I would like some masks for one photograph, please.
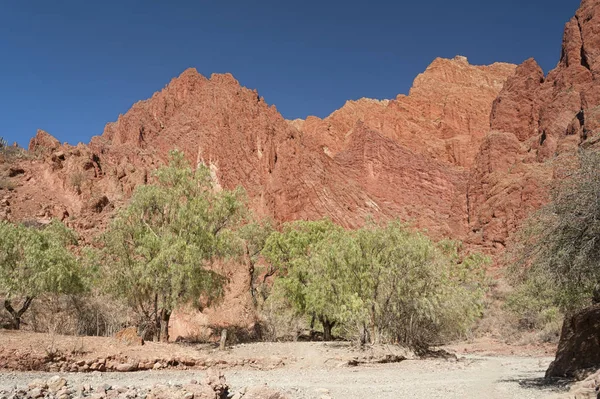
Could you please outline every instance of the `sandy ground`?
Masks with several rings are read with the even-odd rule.
[[[288,394],[290,398],[424,398],[533,398],[556,398],[565,394],[556,387],[542,386],[541,379],[552,358],[553,347],[539,346],[516,347],[485,339],[448,347],[458,355],[458,360],[411,360],[410,354],[401,348],[383,345],[362,350],[347,343],[292,342],[286,343],[259,343],[239,345],[222,352],[209,345],[189,345],[152,343],[139,347],[128,347],[108,338],[51,337],[46,334],[0,331],[0,351],[10,349],[18,353],[43,351],[50,345],[65,349],[80,348],[82,357],[105,355],[117,353],[133,357],[164,357],[168,354],[180,356],[221,358],[235,361],[249,358],[284,359],[274,368],[260,370],[253,367],[226,367],[222,370],[233,393],[246,387],[267,384]],[[25,386],[34,379],[46,379],[53,375],[64,375],[73,386],[88,384],[95,386],[102,385],[147,387],[159,383],[186,383],[192,380],[201,380],[206,371],[169,369],[128,373],[55,373],[0,371],[0,390]],[[347,365],[349,360],[367,361],[380,359],[386,355],[406,355],[409,359],[399,363]]]
[[[230,370],[224,372],[232,392],[236,392],[245,387],[266,384],[287,393],[292,398],[319,398],[327,394],[332,398],[416,398],[461,398],[465,399],[476,398],[557,398],[560,393],[555,388],[539,387],[539,381],[551,358],[485,357],[468,356],[456,362],[429,360],[409,360],[396,364],[349,367],[285,367],[270,371],[240,370]],[[199,371],[152,371],[129,373],[89,373],[63,374],[73,385],[88,384],[95,386],[107,383],[114,386],[127,386],[148,387],[157,383],[185,383],[193,379],[200,380],[205,372]],[[33,379],[50,377],[46,373],[0,372],[0,390],[16,386],[23,387]]]

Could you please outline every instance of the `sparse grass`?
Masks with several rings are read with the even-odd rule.
[[[81,192],[81,190],[82,186],[85,181],[86,177],[84,173],[80,171],[75,171],[77,172],[73,172],[69,177],[69,180],[70,184],[77,192]]]
[[[0,163],[5,162],[9,162],[18,159],[27,159],[31,157],[30,153],[24,149],[20,147],[16,147],[8,144],[4,138],[0,137]]]
[[[11,191],[15,189],[17,184],[8,178],[0,178],[0,190],[4,190]]]

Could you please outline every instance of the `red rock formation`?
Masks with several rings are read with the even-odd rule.
[[[60,142],[55,138],[48,133],[43,130],[38,130],[36,136],[31,139],[29,145],[29,151],[34,152],[44,151],[49,152],[56,150],[60,147]]]
[[[516,72],[507,82],[494,103],[490,117],[492,131],[480,149],[471,175],[468,192],[471,242],[503,247],[510,235],[527,215],[546,201],[554,177],[568,160],[579,145],[593,145],[598,139],[597,133],[600,126],[600,87],[595,79],[600,63],[598,56],[600,49],[600,0],[584,0],[575,16],[566,24],[562,47],[562,54],[559,64],[544,78],[543,73],[534,60],[528,60],[517,68]]]
[[[308,117],[304,122],[296,121],[292,122],[320,145],[326,153],[333,155],[342,150],[348,133],[357,121],[362,121],[369,127],[378,131],[417,153],[421,153],[457,166],[470,167],[483,137],[489,129],[489,116],[492,104],[507,78],[514,72],[515,66],[511,64],[497,63],[490,66],[471,66],[465,57],[458,56],[451,60],[438,58],[425,71],[416,78],[408,96],[400,95],[394,100],[386,100],[380,101],[368,99],[349,101],[339,110],[322,120],[315,117]]]
[[[457,168],[449,168],[447,164],[413,152],[394,141],[358,122],[348,135],[346,142],[346,149],[338,153],[334,159],[343,169],[348,177],[359,182],[362,190],[375,200],[372,204],[374,214],[385,206],[385,214],[389,217],[393,217],[412,222],[417,227],[425,230],[437,237],[443,236],[460,238],[465,236],[467,223],[466,216],[466,189],[467,173]]]

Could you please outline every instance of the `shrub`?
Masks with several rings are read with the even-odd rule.
[[[596,302],[600,301],[600,203],[600,173],[600,152],[592,150],[585,150],[579,153],[579,166],[568,171],[566,178],[558,182],[552,191],[550,202],[525,221],[517,235],[511,250],[508,254],[511,265],[510,270],[513,284],[518,287],[510,304],[517,312],[528,313],[531,325],[538,326],[550,321],[546,311],[550,310],[552,316],[555,308],[563,312],[571,312],[590,304],[594,295]]]
[[[16,188],[16,184],[8,178],[0,178],[0,190],[4,190],[11,191],[15,189]]]
[[[29,308],[33,300],[38,296],[52,294],[56,295],[77,293],[85,290],[84,277],[79,263],[68,247],[77,243],[74,233],[59,222],[54,222],[44,228],[28,227],[21,225],[16,225],[6,222],[0,222],[0,292],[4,293],[4,308],[12,315],[14,328],[19,329],[22,316]],[[17,299],[23,299],[22,305],[14,309]]]
[[[9,145],[4,138],[0,137],[0,162],[6,162],[11,161],[17,159],[21,159],[28,158],[29,154],[27,151],[20,147]]]
[[[82,186],[86,179],[86,177],[84,173],[80,171],[74,171],[69,177],[69,182],[72,188],[73,187],[79,194],[81,191]]]
[[[478,255],[460,257],[457,243],[446,241],[435,243],[422,234],[413,232],[401,223],[394,222],[384,226],[370,226],[354,231],[347,231],[327,220],[313,222],[295,222],[286,225],[281,233],[274,233],[267,241],[264,253],[267,259],[280,270],[274,286],[275,295],[268,300],[288,302],[297,313],[320,323],[323,327],[325,340],[331,339],[335,328],[347,338],[355,338],[363,342],[395,342],[422,349],[432,344],[441,343],[466,333],[481,314],[485,284],[483,266],[488,260]]]

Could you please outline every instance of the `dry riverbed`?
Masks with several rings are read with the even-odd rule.
[[[432,359],[418,361],[400,348],[384,346],[362,350],[345,343],[262,343],[238,345],[225,352],[218,351],[211,346],[149,344],[135,349],[121,347],[114,343],[112,349],[108,351],[110,339],[100,339],[98,346],[86,338],[80,358],[106,356],[116,350],[120,356],[164,357],[167,351],[181,357],[186,356],[192,359],[212,359],[213,367],[175,367],[166,369],[129,372],[35,372],[6,370],[0,371],[0,391],[26,387],[33,380],[46,380],[55,375],[63,376],[74,391],[87,387],[121,387],[124,392],[129,388],[140,390],[151,388],[157,384],[183,386],[192,381],[201,381],[216,368],[225,376],[230,394],[240,398],[247,388],[265,385],[281,392],[290,398],[424,398],[474,398],[551,398],[564,397],[565,391],[555,386],[546,386],[540,383],[546,369],[552,358],[548,354],[549,348],[526,348],[495,346],[488,342],[479,342],[451,347],[458,355],[458,360]],[[0,345],[11,348],[15,355],[19,354],[14,334],[9,340],[0,330]],[[31,339],[27,345],[21,339],[22,351],[36,352],[33,343],[45,339],[41,336],[18,336]],[[408,359],[393,363],[376,363],[386,359],[398,360],[403,357]]]
[[[559,393],[555,387],[540,387],[539,382],[551,358],[491,357],[468,356],[456,362],[441,360],[407,360],[400,363],[350,367],[283,367],[267,371],[243,369],[223,371],[232,394],[249,387],[265,384],[286,394],[291,398],[416,398],[460,398],[465,399],[474,398],[557,398]],[[106,384],[111,386],[148,388],[156,384],[186,384],[192,380],[200,381],[205,377],[206,371],[165,370],[127,373],[57,373],[67,379],[72,386],[99,386]],[[24,387],[33,380],[50,378],[53,374],[35,372],[0,372],[0,390],[7,390],[15,386]]]

